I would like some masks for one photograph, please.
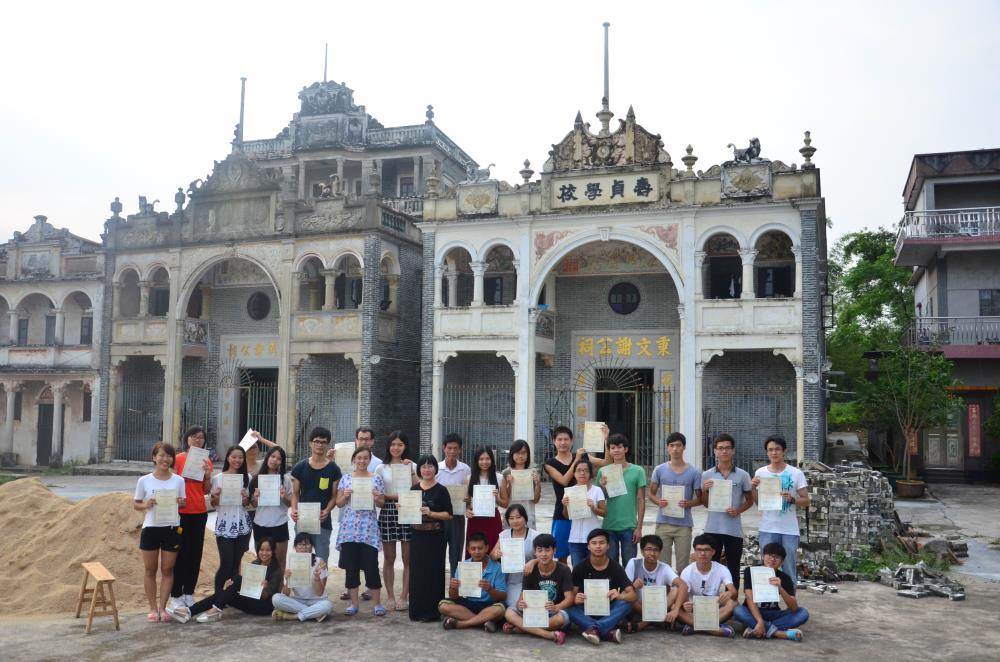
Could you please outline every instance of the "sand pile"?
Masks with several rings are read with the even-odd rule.
[[[138,544],[143,514],[132,509],[132,495],[123,493],[110,493],[74,503],[49,491],[37,478],[25,478],[0,485],[0,586],[4,587],[4,599],[0,601],[0,615],[61,614],[74,611],[82,577],[81,562],[101,561],[116,578],[114,586],[119,611],[146,610],[148,606],[143,593],[143,567]],[[211,594],[214,572],[218,566],[218,555],[213,534],[207,531],[198,590],[198,596]]]

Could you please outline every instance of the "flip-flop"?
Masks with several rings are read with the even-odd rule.
[[[395,599],[387,599],[384,603],[386,611],[397,611],[397,604]]]
[[[397,602],[396,610],[399,611],[408,611],[408,601],[405,600]]]
[[[147,614],[146,621],[156,623],[161,622],[160,620],[159,613],[151,612]]]
[[[379,617],[387,615],[387,610],[384,605],[379,604],[374,607],[373,611],[374,615]]]

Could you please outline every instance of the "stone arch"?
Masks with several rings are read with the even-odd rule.
[[[46,293],[36,290],[24,294],[18,301],[13,309],[18,312],[18,332],[17,345],[49,345],[55,342],[55,318],[54,311],[56,306],[52,298]]]
[[[737,242],[741,251],[747,249],[750,245],[745,235],[735,228],[731,226],[721,225],[716,225],[704,231],[699,237],[695,245],[697,251],[705,251],[705,245],[710,239],[716,235],[724,234],[731,235]]]
[[[326,276],[324,275],[325,265],[319,256],[311,254],[305,257],[299,264],[296,270],[299,280],[299,301],[294,302],[298,310],[313,311],[322,310],[325,303],[326,288],[325,283]]]
[[[390,252],[385,252],[380,260],[379,271],[379,309],[385,312],[393,313],[397,312],[398,294],[398,288],[400,269],[395,256]]]
[[[480,260],[485,261],[490,251],[498,246],[504,246],[511,251],[514,260],[519,260],[519,254],[516,246],[516,242],[506,238],[493,238],[482,244],[477,254]]]
[[[134,272],[137,281],[139,280],[141,271],[139,267],[133,263],[127,263],[118,267],[112,279],[114,283],[119,283],[126,272]]]
[[[162,265],[156,265],[149,270],[146,281],[150,287],[148,304],[148,314],[152,317],[165,317],[169,311],[170,302],[169,298],[170,282],[170,277],[168,269]]]
[[[741,239],[729,232],[717,231],[707,237],[701,247],[704,257],[700,275],[703,285],[703,294],[706,299],[740,299],[744,287],[752,287],[752,284],[743,284],[742,254],[744,249]]]
[[[22,308],[23,304],[31,297],[39,296],[48,301],[50,308],[55,308],[57,307],[54,300],[48,293],[38,290],[32,290],[23,294],[17,299],[17,303],[11,308],[16,309]]]
[[[471,305],[474,293],[475,279],[471,266],[475,259],[475,254],[465,242],[452,242],[447,247],[440,260],[437,264],[443,268],[442,282],[438,285],[442,288],[442,294],[441,303],[447,307],[467,307]]]
[[[93,302],[89,295],[81,290],[74,290],[67,294],[63,299],[61,306],[64,315],[62,343],[66,345],[92,345],[94,338],[93,313]]]
[[[339,252],[330,262],[331,268],[338,268],[338,266],[343,259],[348,256],[353,256],[363,270],[365,267],[365,263],[362,255],[356,251],[351,249],[347,249]]]
[[[796,278],[795,271],[794,239],[782,229],[771,229],[758,235],[753,247],[754,263],[754,289],[756,298],[781,298],[792,297],[795,293]]]
[[[435,262],[436,265],[442,265],[448,254],[455,248],[463,248],[468,254],[471,262],[477,259],[478,253],[471,244],[463,240],[453,240],[442,246],[436,253]]]
[[[754,230],[749,239],[747,246],[749,248],[755,248],[758,242],[763,235],[773,231],[778,231],[786,235],[790,238],[793,247],[797,248],[800,244],[800,237],[798,232],[787,225],[779,222],[771,222],[760,226]]]
[[[186,310],[188,301],[197,284],[212,267],[227,260],[244,260],[253,264],[265,274],[275,292],[278,304],[279,316],[287,312],[282,308],[285,304],[282,292],[272,271],[259,259],[249,254],[233,252],[213,256],[205,260],[197,267],[191,271],[184,281],[183,285],[178,294],[178,301],[182,302],[181,309]]]
[[[340,254],[333,262],[333,268],[338,272],[334,284],[335,308],[340,309],[360,309],[364,293],[364,262],[354,251],[348,251]]]
[[[298,256],[293,264],[293,271],[297,272],[301,270],[304,263],[311,259],[319,260],[320,263],[324,269],[328,268],[326,261],[320,253],[313,251],[309,251]]]
[[[153,281],[159,270],[163,270],[167,274],[167,278],[169,281],[169,270],[166,264],[160,261],[156,261],[149,265],[146,269],[144,274],[141,274],[143,280],[149,281]]]
[[[495,243],[483,252],[483,292],[485,305],[512,305],[517,296],[517,279],[518,263],[515,252],[505,243]]]

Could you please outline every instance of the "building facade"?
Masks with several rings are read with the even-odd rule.
[[[929,479],[985,478],[990,458],[1000,452],[1000,440],[989,438],[982,425],[996,410],[1000,376],[1000,149],[977,150],[914,155],[903,192],[905,209],[897,234],[895,264],[914,268],[911,283],[914,289],[915,320],[904,336],[907,344],[940,352],[954,363],[954,376],[961,382],[955,393],[961,396],[962,406],[942,429],[924,430],[917,458]]]

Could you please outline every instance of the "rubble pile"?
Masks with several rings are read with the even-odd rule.
[[[896,590],[899,597],[921,598],[930,595],[945,597],[952,601],[960,601],[965,599],[965,590],[963,585],[948,578],[942,573],[932,569],[921,561],[916,564],[899,564],[895,570],[888,568],[882,568],[879,572],[880,582]]]

